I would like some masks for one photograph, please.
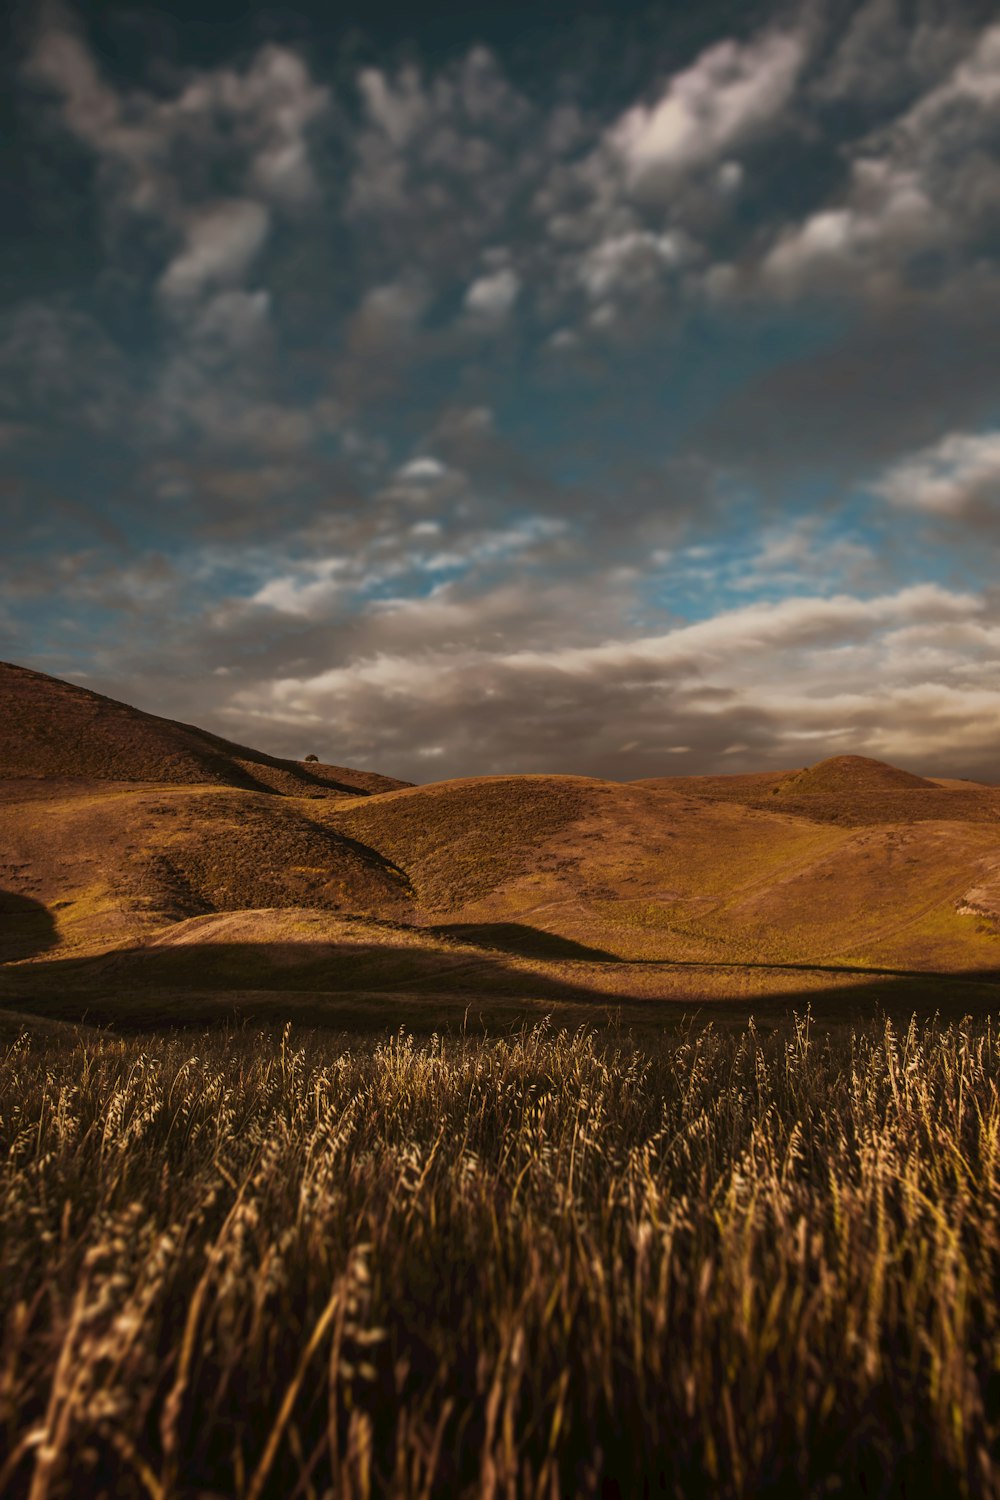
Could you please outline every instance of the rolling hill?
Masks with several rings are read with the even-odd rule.
[[[857,826],[894,822],[905,823],[931,820],[985,822],[1000,821],[1000,788],[952,779],[921,777],[866,756],[837,756],[798,770],[730,775],[651,778],[634,783],[646,788],[701,797],[714,801],[733,802],[762,810],[780,810],[815,821]]]
[[[570,777],[525,776],[469,779],[416,788],[329,808],[323,820],[376,850],[406,874],[420,921],[456,921],[465,928],[514,923],[598,947],[623,961],[698,963],[917,963],[961,966],[983,938],[979,959],[1000,963],[998,934],[976,933],[958,910],[972,905],[970,890],[979,890],[980,917],[988,922],[1000,915],[1000,827],[993,821],[916,820],[912,823],[840,827],[794,815],[639,786]]]
[[[0,679],[7,706],[0,748],[0,1002],[17,1011],[190,1019],[217,1004],[331,1017],[349,1003],[385,1020],[464,1005],[584,1007],[729,1000],[734,1003],[919,977],[931,986],[1000,981],[1000,791],[941,783],[862,757],[838,757],[804,770],[735,777],[673,778],[628,784],[576,776],[538,775],[472,777],[411,788],[370,773],[282,762],[34,673],[4,667]]]
[[[38,778],[49,780],[133,781],[187,785],[217,785],[301,795],[312,791],[348,794],[390,790],[407,784],[373,773],[314,763],[306,764],[278,759],[233,743],[192,726],[151,715],[71,683],[8,663],[0,663],[0,778]]]

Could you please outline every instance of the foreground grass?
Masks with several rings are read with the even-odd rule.
[[[812,1039],[803,1021],[787,1034],[693,1032],[644,1044],[538,1027],[503,1040],[359,1041],[236,1034],[22,1039],[0,1059],[3,1214],[0,1260],[0,1494],[62,1496],[499,1497],[1000,1494],[1000,1036],[991,1024],[866,1029],[840,1042]]]

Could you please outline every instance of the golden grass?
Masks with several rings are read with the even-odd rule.
[[[522,775],[452,781],[340,804],[327,818],[334,828],[374,848],[405,870],[417,899],[433,911],[448,912],[488,895],[507,880],[528,870],[551,836],[581,817],[599,784],[577,777]]]
[[[534,1027],[501,1039],[371,1039],[213,1032],[126,1039],[105,1035],[23,1036],[0,1057],[4,1214],[0,1272],[0,1493],[46,1500],[67,1496],[401,1497],[730,1496],[1000,1494],[1000,1036],[993,1021],[896,1029],[883,1022],[833,1041],[800,1020],[783,1032],[688,1030],[638,1045],[623,1037]]]

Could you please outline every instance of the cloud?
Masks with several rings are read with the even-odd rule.
[[[981,596],[922,585],[868,598],[802,596],[773,604],[756,603],[652,636],[541,647],[527,644],[539,625],[537,602],[507,589],[502,607],[490,593],[464,599],[448,586],[427,600],[381,606],[371,618],[372,640],[341,665],[238,685],[223,717],[276,743],[295,741],[302,725],[337,725],[337,754],[366,752],[400,774],[425,775],[411,746],[442,744],[441,775],[492,770],[567,770],[621,776],[762,764],[799,764],[807,741],[811,759],[845,750],[923,761],[925,769],[984,769],[1000,720],[1000,692],[996,688],[1000,627],[997,604]],[[566,629],[571,595],[564,595],[547,631]],[[490,616],[504,622],[504,639],[497,644],[489,628]]]
[[[81,36],[72,14],[61,7],[48,7],[42,14],[41,24],[23,69],[29,78],[52,89],[62,97],[65,122],[74,134],[99,149],[114,142],[117,150],[124,153],[136,147],[135,137],[124,134],[119,103],[113,90],[102,81],[96,64]]]
[[[827,24],[833,33],[833,47],[822,71],[813,81],[813,90],[820,100],[891,110],[934,84],[967,52],[975,40],[974,11],[945,0],[917,0],[916,4],[903,5],[899,0],[868,0],[853,8],[846,25],[838,25],[839,17],[831,13]]]
[[[579,264],[579,276],[589,298],[598,301],[617,291],[632,293],[658,285],[665,270],[676,268],[683,264],[689,252],[683,236],[677,231],[659,234],[646,230],[632,230],[601,241],[585,251]]]
[[[637,670],[694,664],[715,665],[725,656],[848,640],[857,633],[867,633],[871,626],[900,620],[963,617],[980,607],[974,596],[952,594],[934,585],[918,585],[892,595],[865,599],[849,596],[791,598],[779,602],[761,601],[658,636],[606,643],[590,648],[572,647],[556,652],[521,651],[508,659],[512,667],[544,667],[554,671],[582,674],[615,666]]]
[[[469,285],[465,293],[464,304],[468,312],[489,320],[501,320],[510,312],[518,298],[521,288],[520,278],[512,268],[505,266],[479,277]]]
[[[438,508],[441,514],[448,503],[465,490],[467,481],[464,473],[432,455],[424,453],[409,460],[397,468],[386,485],[378,491],[378,499],[389,503]]]
[[[948,220],[939,213],[917,171],[893,165],[891,161],[872,158],[854,162],[846,203],[816,211],[801,225],[784,231],[763,261],[762,278],[781,294],[796,293],[814,284],[838,284],[846,279],[876,292],[896,282],[909,254],[946,242],[949,231]]]
[[[397,470],[397,477],[405,483],[433,481],[444,477],[448,468],[433,456],[419,456],[409,461]]]
[[[330,124],[332,96],[294,50],[269,43],[260,47],[240,66],[161,69],[155,91],[135,83],[113,83],[101,71],[72,12],[58,5],[43,6],[21,70],[27,85],[48,95],[43,114],[92,151],[104,252],[102,304],[111,290],[119,325],[130,324],[131,367],[117,387],[117,415],[134,443],[148,447],[197,434],[216,446],[243,444],[259,452],[300,450],[328,425],[317,416],[326,396],[291,403],[277,374],[275,299],[266,274],[282,267],[271,252],[276,228],[302,234],[322,205],[323,192],[315,170],[314,135]],[[91,350],[78,349],[79,383],[112,364],[108,335],[94,324]],[[48,324],[81,324],[86,315],[48,309]],[[97,403],[76,401],[76,413]]]
[[[233,200],[214,203],[204,210],[192,216],[186,227],[184,248],[168,265],[159,283],[159,290],[164,297],[175,302],[183,302],[199,296],[206,290],[231,285],[242,280],[262,248],[270,228],[270,215],[263,205],[252,200]]]
[[[304,567],[304,575],[287,574],[271,578],[252,595],[249,601],[252,605],[263,606],[288,615],[306,617],[328,609],[344,586],[340,576],[347,567],[345,559],[338,557],[312,560]]]
[[[706,166],[779,117],[791,98],[804,58],[803,42],[797,36],[776,31],[743,44],[729,38],[706,49],[689,68],[672,76],[656,104],[634,106],[623,115],[610,132],[609,140],[619,155],[632,186],[640,186],[654,178]]]
[[[90,663],[109,689],[166,707],[272,749],[299,753],[300,715],[330,726],[329,755],[422,776],[417,748],[440,747],[433,770],[578,769],[618,775],[760,763],[798,763],[802,746],[917,752],[953,726],[956,759],[981,756],[978,723],[992,725],[998,605],[990,590],[998,372],[993,325],[1000,314],[997,33],[979,5],[825,0],[792,10],[764,7],[698,52],[668,27],[628,59],[566,54],[523,86],[499,51],[354,55],[262,45],[209,66],[101,64],[67,14],[48,10],[25,62],[30,149],[66,174],[85,146],[95,171],[77,172],[84,235],[65,288],[23,298],[0,322],[4,463],[34,445],[10,495],[39,559],[20,579],[27,627],[58,609],[101,636]],[[85,503],[114,521],[123,588],[95,553]],[[41,472],[60,470],[78,521],[44,497]],[[20,274],[59,279],[66,261],[27,252]],[[173,570],[169,589],[132,565],[162,548]],[[44,179],[26,225],[51,221]],[[959,576],[966,566],[968,594],[921,581]]]
[[[15,304],[0,316],[0,411],[25,419],[29,425],[21,428],[22,433],[75,423],[94,432],[108,434],[120,429],[133,396],[130,363],[124,352],[92,315],[69,306],[30,300]]]
[[[895,463],[868,487],[898,508],[921,511],[940,516],[963,516],[982,503],[1000,501],[1000,430],[976,434],[955,432],[946,435],[935,444]]]
[[[121,93],[104,80],[71,12],[58,5],[43,8],[37,33],[23,66],[23,75],[57,95],[65,127],[95,152],[102,166],[102,189],[110,212],[118,221],[123,211],[157,217],[170,225],[183,218],[186,197],[193,186],[203,198],[211,169],[224,162],[242,182],[245,194],[293,210],[315,197],[317,184],[310,158],[310,129],[330,110],[330,91],[314,83],[304,61],[289,49],[271,44],[259,48],[243,71],[227,67],[201,70],[180,83],[172,95],[157,95],[136,87]]]
[[[850,145],[848,179],[838,194],[798,223],[781,228],[759,267],[764,284],[784,295],[838,286],[883,299],[918,289],[926,296],[960,278],[965,269],[958,253],[981,254],[995,262],[995,236],[1000,225],[1000,172],[995,149],[1000,127],[1000,25],[994,25],[971,39],[963,28],[969,50],[895,118]]]
[[[271,332],[272,296],[266,289],[259,288],[251,292],[239,288],[221,291],[203,303],[190,318],[185,331],[188,344],[201,363],[214,366],[226,363],[237,357],[245,359],[267,341]]]
[[[995,116],[1000,110],[1000,22],[984,29],[965,57],[958,61],[944,80],[926,93],[902,120],[902,129],[915,137],[945,128],[952,137],[969,135],[971,125],[986,116]]]
[[[425,95],[416,68],[404,67],[392,81],[378,68],[364,68],[358,73],[357,84],[368,117],[394,147],[403,147],[428,118],[432,109],[431,103]]]
[[[1000,316],[1000,287],[989,274],[971,271],[953,286],[925,299],[915,295],[868,303],[860,316],[851,303],[841,307],[831,335],[775,362],[771,369],[756,369],[694,427],[689,439],[771,499],[767,512],[786,507],[809,483],[846,494],[898,460],[900,454],[933,446],[944,432],[990,428],[1000,396],[1000,374],[991,327]],[[729,309],[734,324],[740,315],[738,309]]]
[[[353,165],[345,205],[348,220],[363,227],[371,254],[377,261],[397,250],[404,235],[411,268],[437,277],[446,266],[452,273],[469,266],[481,247],[494,241],[506,222],[514,197],[544,169],[549,156],[532,136],[539,123],[537,112],[507,79],[491,51],[476,46],[464,56],[427,78],[411,64],[393,71],[366,67],[356,77],[362,106],[362,124],[348,143]]]
[[[722,563],[712,558],[732,589],[744,593],[753,592],[773,595],[778,590],[800,590],[810,586],[829,592],[846,588],[853,590],[871,582],[878,572],[876,554],[870,546],[853,536],[823,524],[823,518],[816,514],[779,521],[769,526],[754,539],[756,544],[748,554],[731,556]]]
[[[371,288],[365,294],[350,336],[355,346],[364,342],[380,343],[398,341],[412,331],[426,309],[429,300],[428,291],[420,280],[404,278]]]

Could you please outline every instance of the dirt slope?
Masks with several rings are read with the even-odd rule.
[[[29,778],[221,785],[295,795],[336,792],[344,794],[379,792],[407,785],[390,777],[333,766],[282,761],[220,738],[192,726],[151,715],[68,682],[7,663],[0,663],[0,779]]]

